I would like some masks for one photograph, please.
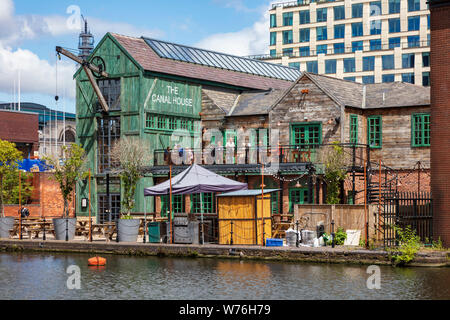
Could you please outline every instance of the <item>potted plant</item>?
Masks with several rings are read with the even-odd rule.
[[[64,207],[62,217],[53,219],[56,240],[73,240],[75,234],[76,218],[69,218],[69,204],[72,199],[74,189],[77,181],[86,177],[87,172],[85,168],[86,160],[85,150],[79,144],[71,144],[69,147],[63,146],[63,154],[65,154],[65,159],[61,160],[55,157],[46,157],[47,163],[53,170],[53,179],[58,182],[64,202]]]
[[[117,234],[119,242],[136,242],[139,232],[140,220],[132,218],[131,213],[135,205],[135,194],[137,185],[142,175],[142,170],[145,165],[149,163],[150,159],[150,153],[148,149],[147,144],[144,140],[137,138],[131,138],[125,137],[117,142],[112,149],[111,154],[111,159],[119,165],[111,171],[120,176],[123,192],[121,204],[123,211],[120,218],[117,223]]]
[[[12,172],[17,170],[18,166],[18,161],[22,161],[22,155],[20,151],[16,149],[15,144],[10,142],[6,141],[0,139],[0,204],[1,208],[0,227],[0,238],[10,238],[10,231],[14,226],[14,217],[5,217],[4,210],[4,177]]]

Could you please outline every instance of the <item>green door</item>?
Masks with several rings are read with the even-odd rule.
[[[295,204],[304,204],[308,203],[308,188],[295,188],[289,190],[289,212],[293,213],[294,211],[293,209]]]

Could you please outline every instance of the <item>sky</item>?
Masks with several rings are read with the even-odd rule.
[[[80,15],[87,19],[91,31],[97,44],[108,31],[138,37],[143,36],[242,56],[268,53],[269,31],[269,18],[268,9],[273,1],[261,0],[165,0],[99,0],[93,1],[77,0],[0,0],[0,103],[5,102],[18,101],[18,84],[20,78],[20,102],[31,102],[43,104],[50,108],[75,113],[75,83],[72,78],[77,66],[70,59],[63,57],[60,61],[56,61],[55,46],[77,49],[80,29]],[[57,104],[54,99],[55,95],[60,96]]]

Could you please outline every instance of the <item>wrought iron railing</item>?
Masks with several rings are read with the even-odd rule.
[[[210,147],[203,149],[181,148],[173,150],[154,150],[154,166],[167,166],[170,162],[174,165],[190,165],[194,163],[204,165],[239,164],[253,164],[257,165],[276,162],[281,163],[318,163],[322,162],[321,154],[325,147],[330,147],[334,144],[307,144],[303,145],[281,145],[274,147],[267,146],[261,147],[239,147],[229,148],[220,146]],[[353,166],[362,166],[366,155],[366,145],[354,144],[338,144],[343,148],[349,168]]]

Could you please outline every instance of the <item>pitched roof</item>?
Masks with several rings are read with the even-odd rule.
[[[147,38],[138,38],[110,33],[144,70],[194,79],[198,79],[245,88],[266,90],[272,88],[288,88],[292,83],[301,74],[298,70],[284,66],[272,64],[256,60],[223,54],[211,51],[184,46]]]
[[[430,105],[430,88],[403,82],[379,83],[373,84],[363,84],[351,81],[339,79],[327,76],[305,72],[305,76],[309,77],[313,82],[341,106],[353,107],[363,109],[384,108],[401,107]]]
[[[285,91],[284,89],[273,89],[269,90],[255,92],[245,92],[238,96],[238,100],[236,104],[232,110],[231,109],[227,116],[238,116],[255,115],[259,115],[268,114],[270,108],[275,102]]]

